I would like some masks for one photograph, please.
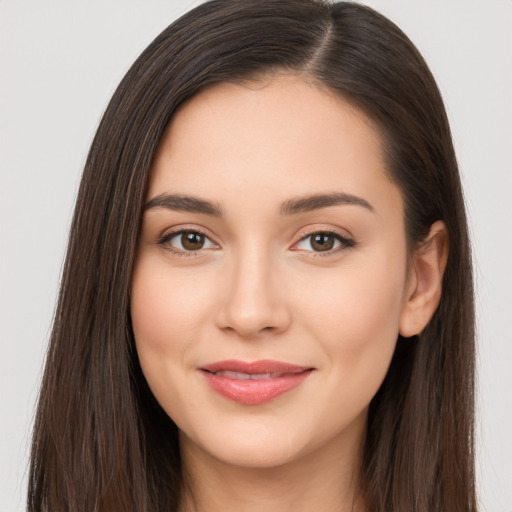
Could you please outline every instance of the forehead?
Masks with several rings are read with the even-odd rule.
[[[388,178],[385,169],[378,132],[365,115],[333,92],[307,82],[296,76],[284,75],[248,84],[221,83],[204,90],[186,102],[176,113],[163,137],[154,162],[148,197],[165,192],[187,193],[211,198],[212,193],[219,202],[241,195],[262,194],[269,200],[282,201],[289,197],[314,192],[342,191],[353,194],[374,196],[381,194],[384,188],[395,188]]]

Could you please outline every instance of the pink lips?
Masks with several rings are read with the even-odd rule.
[[[299,366],[281,362],[265,360],[250,362],[231,360],[217,362],[203,366],[200,369],[210,387],[222,396],[239,403],[247,405],[257,405],[271,400],[299,386],[312,372],[313,368]]]

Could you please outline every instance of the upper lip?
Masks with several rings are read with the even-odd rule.
[[[307,366],[301,366],[280,361],[266,360],[260,360],[251,362],[236,360],[223,360],[201,366],[199,369],[213,373],[224,371],[227,371],[241,373],[252,375],[256,375],[268,373],[280,373],[285,374],[296,373],[300,373],[314,368]]]

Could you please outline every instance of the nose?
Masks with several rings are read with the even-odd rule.
[[[232,266],[229,277],[223,284],[224,290],[218,312],[217,324],[222,330],[235,332],[242,337],[249,338],[266,333],[280,333],[288,329],[291,319],[291,315],[286,294],[279,277],[279,271],[271,257],[263,251],[253,248],[240,254]]]

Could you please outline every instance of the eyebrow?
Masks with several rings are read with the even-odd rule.
[[[292,198],[284,202],[281,206],[281,215],[291,215],[339,205],[355,205],[363,207],[372,212],[375,210],[369,202],[362,198],[351,194],[339,192],[337,193],[317,194]],[[222,211],[219,205],[210,201],[192,196],[175,194],[160,194],[146,203],[145,209],[163,208],[174,210],[211,215],[217,217],[222,217]]]
[[[160,194],[146,203],[145,208],[146,210],[156,208],[164,208],[174,210],[211,215],[217,217],[222,217],[222,212],[219,206],[212,202],[192,196],[172,194]]]
[[[282,204],[281,209],[281,213],[285,215],[291,215],[333,206],[344,205],[357,205],[365,208],[372,212],[375,210],[369,202],[362,198],[351,194],[340,192],[336,193],[318,194],[289,199]]]

